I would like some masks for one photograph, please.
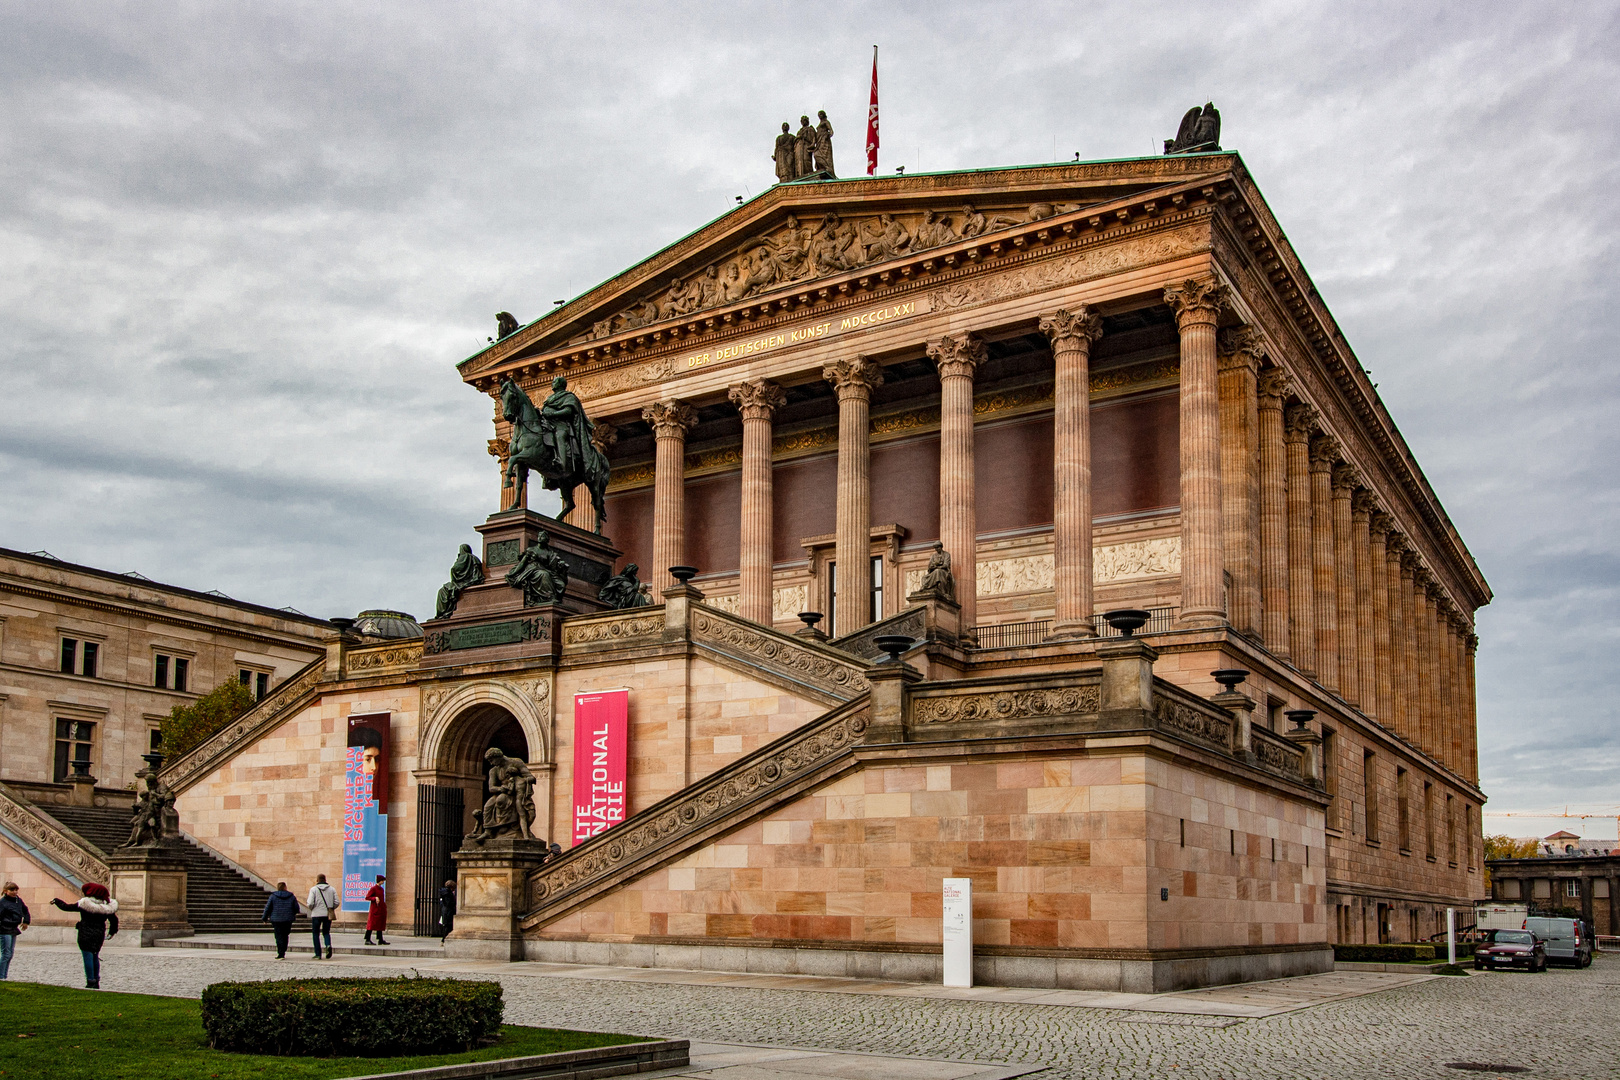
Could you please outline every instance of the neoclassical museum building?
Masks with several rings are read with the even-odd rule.
[[[449,948],[499,958],[939,980],[944,879],[970,879],[976,979],[1005,985],[1158,990],[1329,970],[1334,942],[1409,941],[1444,930],[1444,909],[1484,898],[1472,624],[1490,589],[1240,157],[1214,152],[946,173],[783,182],[525,327],[513,324],[458,372],[494,405],[489,453],[507,466],[515,389],[540,406],[564,376],[610,466],[600,535],[584,487],[566,525],[528,509],[529,490],[491,462],[490,515],[466,536],[483,571],[419,637],[380,637],[340,622],[324,652],[207,744],[161,767],[186,838],[260,881],[307,882],[342,869],[355,815],[345,796],[355,718],[387,734],[385,856],[393,922],[428,933],[439,884],[458,876],[463,910]],[[489,793],[488,751],[528,763],[536,814],[532,832],[562,850],[543,860],[536,844],[471,841]],[[580,793],[602,777],[591,704],[614,694],[623,711],[610,813]],[[569,569],[565,593],[540,602],[506,577],[538,544]],[[641,606],[609,609],[599,589],[632,562],[648,587]],[[77,867],[117,869],[36,812],[35,847],[79,843]]]

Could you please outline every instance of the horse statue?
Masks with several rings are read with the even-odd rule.
[[[606,517],[604,498],[611,468],[605,455],[591,442],[593,427],[576,395],[567,390],[566,380],[559,376],[552,383],[553,392],[538,410],[516,381],[505,379],[500,390],[502,416],[513,426],[502,486],[525,485],[531,468],[544,478],[544,489],[561,491],[562,507],[556,519],[563,520],[575,509],[574,489],[583,483],[589,491],[595,518],[594,532],[601,535]]]

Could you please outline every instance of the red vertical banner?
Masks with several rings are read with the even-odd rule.
[[[626,812],[626,788],[628,725],[628,689],[576,693],[574,701],[573,845],[579,844],[625,819]]]
[[[866,144],[868,169],[866,174],[874,176],[877,165],[877,155],[879,144],[879,115],[878,92],[877,48],[874,44],[874,50]]]

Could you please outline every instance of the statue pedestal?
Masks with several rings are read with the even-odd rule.
[[[195,933],[187,918],[187,873],[181,849],[170,843],[141,847],[116,849],[108,855],[111,895],[117,900],[121,934],[134,934],[143,948],[153,945],[158,939],[189,936]]]
[[[444,942],[447,955],[467,958],[514,961],[525,959],[520,921],[527,909],[527,876],[543,863],[549,849],[545,841],[502,836],[480,846],[469,844],[453,854],[457,869],[457,910],[454,929]]]
[[[420,667],[431,668],[516,659],[533,659],[557,656],[560,638],[558,623],[569,615],[594,614],[607,608],[596,598],[602,586],[612,574],[621,553],[605,538],[523,508],[496,513],[475,528],[484,536],[485,582],[463,591],[451,616],[424,622],[424,655]],[[525,607],[522,589],[506,584],[505,576],[542,530],[547,533],[549,546],[566,562],[570,577],[564,594],[551,604]]]

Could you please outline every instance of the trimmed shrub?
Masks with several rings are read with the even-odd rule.
[[[204,988],[201,998],[202,1021],[212,1049],[291,1056],[388,1056],[468,1050],[497,1037],[504,1009],[501,985],[495,982],[404,976],[396,978],[323,978],[217,983]]]
[[[1432,961],[1436,960],[1436,947],[1428,944],[1343,944],[1334,946],[1334,957],[1336,961],[1355,962],[1383,962],[1387,963]]]

